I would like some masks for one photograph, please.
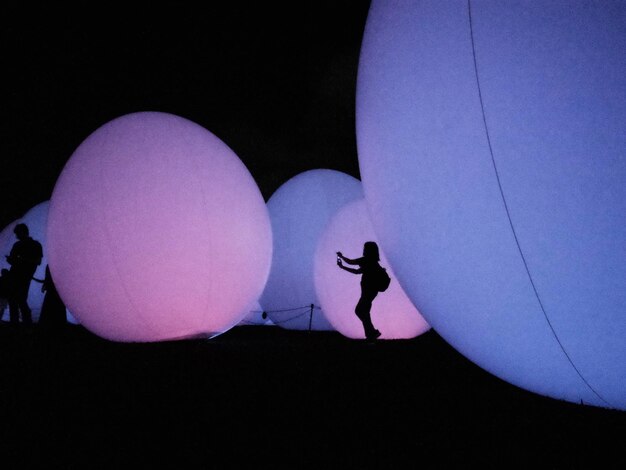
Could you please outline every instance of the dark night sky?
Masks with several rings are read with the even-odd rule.
[[[49,199],[58,175],[76,147],[96,128],[123,114],[141,111],[158,111],[176,114],[202,125],[228,144],[249,168],[266,200],[280,185],[299,172],[316,168],[331,168],[359,177],[354,121],[355,91],[359,50],[370,1],[320,1],[265,4],[236,0],[217,7],[209,3],[195,10],[167,8],[140,12],[123,10],[100,12],[94,8],[59,19],[39,10],[37,16],[8,12],[1,27],[0,49],[5,84],[3,88],[0,187],[0,229],[38,203]]]

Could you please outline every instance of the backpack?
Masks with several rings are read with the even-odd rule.
[[[380,266],[376,270],[376,287],[378,292],[382,292],[386,291],[390,284],[391,279],[386,270],[386,269]]]

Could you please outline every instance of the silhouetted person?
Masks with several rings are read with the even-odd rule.
[[[42,283],[41,291],[46,293],[42,305],[41,312],[38,324],[50,328],[58,328],[67,324],[66,306],[59,295],[54,284],[48,264],[46,265],[45,278],[41,280],[34,278],[32,279]]]
[[[379,252],[377,243],[369,241],[364,244],[362,257],[357,259],[350,259],[345,257],[341,252],[337,252],[337,265],[341,268],[354,274],[361,274],[361,296],[354,311],[363,324],[365,335],[368,340],[375,340],[382,334],[372,325],[370,310],[371,312],[372,303],[378,292],[378,288],[376,284],[376,270],[381,268],[379,264]],[[350,268],[343,265],[342,261],[352,265],[358,265],[359,269]]]
[[[32,324],[31,310],[27,301],[30,283],[37,267],[41,262],[43,256],[43,252],[41,244],[30,237],[28,228],[25,224],[21,223],[14,227],[14,232],[18,240],[14,244],[9,255],[5,257],[11,266],[9,274],[10,283],[9,298],[8,298],[11,323],[17,324],[21,313],[23,323]]]
[[[0,272],[0,321],[3,318],[6,308],[8,305],[8,300],[10,287],[9,270],[3,267]]]

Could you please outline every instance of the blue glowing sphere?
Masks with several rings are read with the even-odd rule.
[[[378,237],[404,289],[431,326],[466,357],[502,379],[533,392],[578,403],[626,409],[626,117],[626,4],[622,2],[400,2],[374,0],[370,9],[361,52],[357,90],[357,134],[360,170],[366,198]]]

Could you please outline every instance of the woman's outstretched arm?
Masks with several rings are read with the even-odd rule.
[[[350,272],[354,274],[360,274],[362,273],[362,269],[361,268],[357,269],[347,267],[342,264],[341,260],[338,260],[337,265],[342,269],[346,271]]]

